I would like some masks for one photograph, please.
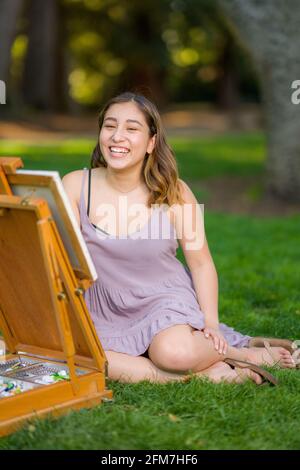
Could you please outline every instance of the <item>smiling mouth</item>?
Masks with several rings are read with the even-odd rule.
[[[122,147],[110,146],[109,149],[111,154],[115,156],[119,156],[123,157],[127,155],[130,151],[130,150],[124,147]]]

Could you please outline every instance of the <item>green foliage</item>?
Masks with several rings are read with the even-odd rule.
[[[238,78],[236,92],[257,100],[258,92],[257,80],[248,56],[231,34],[226,22],[220,13],[215,0],[190,0],[186,1],[164,0],[154,2],[150,0],[57,0],[60,10],[58,29],[60,30],[59,43],[64,55],[60,67],[64,69],[64,74],[57,70],[60,81],[65,79],[67,83],[63,87],[74,101],[82,106],[94,108],[117,92],[132,89],[149,95],[162,105],[172,101],[192,101],[197,100],[218,101],[220,92],[226,88],[223,82],[225,65],[230,67],[229,74],[234,73]],[[27,18],[25,9],[12,50],[12,60],[11,73],[16,93],[20,93],[23,70],[23,64],[27,49]],[[227,57],[229,47],[231,59]]]

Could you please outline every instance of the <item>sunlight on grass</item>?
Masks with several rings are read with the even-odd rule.
[[[170,144],[175,152],[181,178],[191,178],[189,179],[205,178],[222,174],[244,175],[249,174],[256,174],[262,171],[265,151],[264,135],[257,133],[244,134],[221,136],[210,138],[170,138]],[[59,170],[62,176],[67,172],[89,165],[92,151],[96,143],[93,139],[71,139],[58,142],[45,142],[36,144],[24,141],[12,140],[0,141],[0,154],[19,156],[23,158],[26,169],[39,169]]]

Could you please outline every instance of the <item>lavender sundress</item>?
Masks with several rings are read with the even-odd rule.
[[[136,356],[146,354],[154,336],[159,332],[174,325],[187,324],[200,331],[204,326],[204,316],[198,303],[190,271],[176,257],[178,245],[175,228],[161,205],[153,209],[147,224],[138,231],[128,236],[114,236],[93,225],[89,220],[85,201],[84,190],[88,169],[84,169],[79,205],[81,230],[99,277],[90,288],[85,291],[84,298],[104,350],[110,350]],[[249,337],[220,322],[220,329],[229,345],[237,347],[248,347]]]

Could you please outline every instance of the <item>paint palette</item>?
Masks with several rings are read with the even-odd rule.
[[[20,393],[31,390],[38,387],[40,385],[36,384],[27,382],[21,380],[11,379],[7,377],[3,376],[0,376],[0,398],[11,397],[9,396],[14,396]]]
[[[65,364],[61,365],[49,362],[34,360],[27,358],[20,357],[9,360],[4,360],[0,361],[0,398],[11,396],[30,390],[39,386],[53,384],[62,381],[68,381],[70,380],[68,367]],[[89,372],[83,369],[77,368],[75,373],[78,375],[83,375]]]

